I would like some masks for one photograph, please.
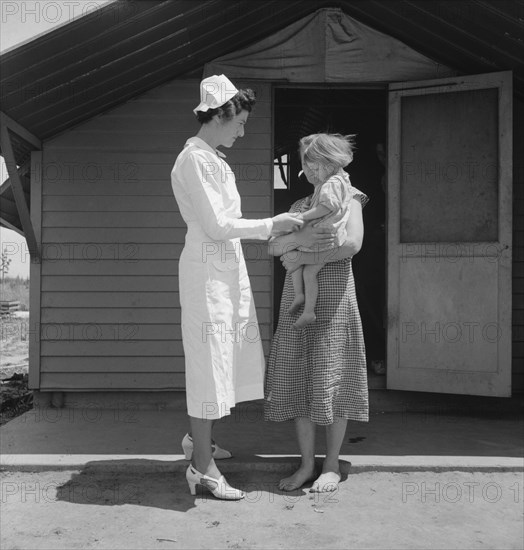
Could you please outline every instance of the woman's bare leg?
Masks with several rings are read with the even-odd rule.
[[[196,418],[190,416],[191,435],[193,442],[193,453],[191,462],[194,468],[201,473],[214,478],[219,478],[221,474],[216,465],[212,455],[212,434],[213,420]]]
[[[323,464],[322,473],[326,473],[331,472],[340,473],[339,466],[339,457],[342,444],[345,436],[347,425],[347,419],[335,417],[333,424],[326,426],[326,438],[327,450],[326,457]]]
[[[295,420],[295,426],[301,457],[301,464],[297,471],[292,475],[280,481],[279,486],[281,490],[291,491],[299,488],[314,477],[315,469],[315,437],[316,425],[309,420],[309,418],[303,417],[297,417]]]
[[[311,491],[318,492],[329,492],[337,489],[340,478],[339,456],[341,447],[343,442],[347,426],[347,419],[335,417],[333,424],[326,426],[326,440],[327,448],[326,457],[323,464],[322,473],[312,486]]]

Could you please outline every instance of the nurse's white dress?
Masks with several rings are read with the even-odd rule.
[[[177,158],[171,173],[172,188],[182,216],[188,227],[179,263],[179,282],[182,336],[185,359],[186,391],[188,414],[195,418],[216,419],[230,414],[230,408],[239,402],[263,398],[263,385],[265,362],[250,283],[239,238],[268,239],[272,229],[272,218],[256,220],[241,219],[241,203],[233,172],[220,152],[214,150],[200,138],[194,137],[187,141],[183,150]]]

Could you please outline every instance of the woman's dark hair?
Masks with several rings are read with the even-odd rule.
[[[242,110],[251,111],[256,102],[256,95],[254,91],[248,88],[249,89],[240,89],[236,95],[219,108],[214,109],[210,109],[207,111],[197,111],[196,115],[199,123],[202,124],[209,122],[212,118],[214,116],[218,114],[221,119],[229,120],[239,114]]]

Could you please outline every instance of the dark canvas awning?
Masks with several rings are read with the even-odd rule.
[[[456,75],[451,69],[427,57],[394,38],[368,26],[347,15],[340,8],[323,8],[295,22],[281,30],[245,48],[215,59],[204,67],[204,76],[215,74],[227,74],[230,78],[297,82],[306,83],[381,83],[439,78]]]

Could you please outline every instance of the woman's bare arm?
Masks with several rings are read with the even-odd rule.
[[[288,252],[296,249],[300,246],[314,246],[315,244],[324,245],[334,242],[334,235],[331,229],[326,227],[316,227],[311,224],[306,224],[298,231],[271,238],[268,244],[269,255],[280,256]]]
[[[329,250],[317,252],[310,252],[292,251],[293,249],[286,250],[282,259],[284,267],[289,270],[292,270],[300,265],[324,263],[336,261],[351,257],[358,253],[362,245],[363,235],[362,205],[358,199],[352,199],[350,214],[346,227],[347,231],[347,238],[343,245]]]

